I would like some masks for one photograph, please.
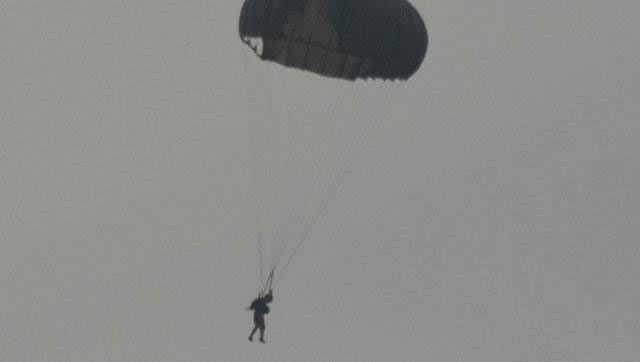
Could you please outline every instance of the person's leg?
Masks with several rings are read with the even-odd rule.
[[[265,328],[264,324],[263,326],[261,326],[259,330],[260,330],[260,342],[265,343],[264,336]]]
[[[256,331],[258,330],[258,326],[255,326],[252,331],[249,337],[249,341],[252,341],[253,336]]]

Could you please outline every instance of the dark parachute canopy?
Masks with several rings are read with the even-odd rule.
[[[239,21],[240,39],[250,47],[244,51],[247,110],[255,201],[255,219],[260,292],[264,293],[280,282],[292,261],[337,192],[359,153],[387,113],[393,98],[398,96],[405,82],[388,80],[406,80],[418,70],[426,54],[428,42],[427,32],[422,18],[407,0],[244,0]]]
[[[419,68],[426,54],[428,43],[427,31],[421,16],[407,0],[244,0],[239,23],[239,30],[242,40],[254,49],[260,59],[277,62],[282,65],[309,71],[325,76],[351,80],[372,78],[406,80]]]

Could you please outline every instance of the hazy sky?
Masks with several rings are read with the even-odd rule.
[[[252,185],[243,78],[243,46],[236,35],[240,1],[0,0],[0,361],[86,362],[91,361],[532,361],[636,361],[640,352],[640,101],[640,1],[413,1],[425,19],[431,40],[427,59],[367,146],[280,285],[267,324],[267,346],[247,342],[252,318],[244,310],[256,290],[256,255]]]

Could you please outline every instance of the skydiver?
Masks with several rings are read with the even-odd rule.
[[[254,328],[251,333],[249,337],[249,341],[253,341],[253,336],[256,331],[260,329],[260,342],[265,343],[264,336],[265,326],[264,315],[269,313],[269,308],[267,304],[273,302],[273,294],[271,288],[266,295],[259,297],[252,301],[251,305],[246,309],[255,311],[253,317],[254,324]]]

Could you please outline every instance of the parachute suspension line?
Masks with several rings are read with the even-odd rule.
[[[349,95],[349,88],[353,85],[348,83],[348,86],[342,87],[339,93],[338,104],[334,104],[331,108],[329,116],[319,115],[314,122],[326,127],[322,132],[325,137],[319,139],[319,146],[325,145],[324,150],[314,163],[308,165],[309,171],[316,170],[317,174],[299,197],[304,201],[299,203],[298,209],[293,209],[287,219],[287,224],[293,224],[300,225],[301,230],[305,228],[305,222],[308,218],[308,215],[305,219],[305,211],[308,213],[311,206],[313,197],[319,195],[314,195],[314,191],[320,194],[320,198],[325,193],[322,189],[318,190],[319,186],[326,185],[334,176],[331,170],[336,168],[340,163],[343,158],[340,154],[335,152],[335,147],[331,146],[330,140],[333,135],[329,131],[332,126],[331,121],[337,122],[343,121],[336,118],[335,113],[346,106],[362,113],[365,96],[360,93],[356,93],[356,98],[352,99]],[[353,117],[356,123],[353,128],[344,139],[346,139],[348,145],[359,133],[359,122],[366,122],[367,119],[358,114]],[[291,235],[297,230],[292,227],[288,227],[289,233],[283,240],[295,239],[296,235]],[[278,258],[281,258],[286,250],[286,245],[282,244],[278,252]],[[337,154],[338,165],[332,165],[328,161],[333,157],[335,159]],[[309,152],[314,153],[313,149]],[[331,168],[326,169],[327,165]]]
[[[251,108],[255,111],[252,133],[252,151],[256,157],[256,176],[253,181],[258,185],[258,210],[261,235],[261,284],[265,283],[265,274],[277,265],[278,259],[275,252],[276,240],[280,240],[282,221],[285,200],[291,202],[289,191],[296,183],[286,179],[291,167],[295,173],[296,168],[292,168],[290,160],[297,154],[290,150],[296,150],[296,143],[303,142],[296,139],[297,132],[292,129],[306,129],[307,120],[300,116],[310,114],[306,110],[310,93],[313,89],[313,83],[301,82],[302,90],[297,90],[290,95],[281,79],[289,79],[281,75],[292,74],[291,69],[282,69],[275,67],[264,67],[262,62],[257,62],[250,65],[260,69],[255,74],[256,83],[249,89],[255,93],[262,89],[263,93],[256,96]],[[286,111],[288,117],[284,117],[279,113],[284,113],[285,104],[293,104],[293,112]],[[283,84],[281,93],[272,92],[272,84]],[[299,98],[306,101],[296,101],[295,98]]]
[[[282,152],[286,153],[281,164],[280,173],[281,179],[283,179],[291,172],[290,169],[294,154],[291,150],[295,139],[293,135],[297,134],[293,130],[295,125],[301,124],[301,122],[292,122],[292,118],[291,115],[288,119],[289,123],[287,129],[289,130],[286,145],[283,144],[283,148]],[[288,208],[288,203],[285,202],[287,188],[291,186],[285,182],[280,182],[280,187],[278,187],[278,218],[279,222],[275,232],[275,239],[281,246],[284,242],[282,236],[282,229],[284,225],[282,221],[282,218]],[[271,264],[272,268],[276,267],[278,257],[276,252]],[[289,79],[285,75],[284,79]],[[296,101],[296,108],[298,103]]]
[[[269,180],[270,214],[271,218],[270,231],[270,246],[274,243],[276,236],[276,230],[278,226],[278,217],[277,212],[279,200],[277,193],[279,186],[281,155],[280,156],[281,143],[281,139],[284,129],[283,110],[284,106],[281,95],[285,94],[285,83],[284,79],[276,83],[276,71],[267,71],[270,77],[269,84],[280,84],[280,89],[274,94],[271,86],[267,85],[272,95],[271,102],[274,102],[275,110],[267,118],[275,123],[269,127],[275,134],[268,138],[273,141],[272,146],[267,154],[273,161],[272,166],[268,169],[269,173]],[[268,285],[272,279],[273,269],[273,261],[268,262],[270,273],[267,283]],[[269,248],[273,251],[273,245]],[[271,261],[274,255],[271,255]]]
[[[263,254],[261,284],[265,284],[264,275],[273,269],[274,231],[278,222],[276,207],[277,199],[274,190],[278,187],[279,161],[280,136],[283,128],[281,119],[285,104],[282,100],[282,94],[286,94],[284,85],[277,73],[272,67],[264,67],[265,63],[254,63],[257,68],[261,67],[258,71],[258,82],[254,86],[253,92],[264,91],[260,96],[264,103],[262,109],[258,112],[259,126],[255,130],[255,138],[251,141],[261,145],[256,149],[262,159],[257,182],[263,187],[260,193],[263,198],[263,204],[261,212],[263,234],[263,242],[268,252]],[[275,91],[273,84],[281,84],[280,92]]]
[[[383,108],[376,114],[371,116],[375,117],[361,136],[354,147],[355,150],[340,168],[336,175],[333,179],[324,197],[320,206],[313,215],[311,220],[306,226],[302,235],[296,242],[292,250],[283,266],[280,270],[279,275],[279,279],[281,279],[291,263],[294,257],[297,253],[318,219],[326,209],[329,203],[338,191],[339,187],[351,168],[360,150],[363,148],[367,141],[385,118],[389,111],[388,107],[397,92],[388,92],[385,98]],[[399,88],[400,84],[396,84],[395,88]]]
[[[270,227],[273,223],[272,219],[272,202],[270,190],[272,189],[272,164],[271,150],[273,139],[271,135],[274,126],[269,123],[273,116],[273,93],[270,86],[273,82],[270,72],[265,72],[257,67],[257,83],[253,91],[263,90],[263,93],[258,93],[257,97],[260,101],[256,102],[260,107],[257,111],[255,134],[255,139],[258,146],[259,162],[260,169],[258,175],[258,181],[262,188],[260,194],[262,198],[261,203],[261,218],[263,234],[263,244],[267,252],[272,251]],[[270,268],[266,262],[266,257],[263,252],[263,261],[261,262],[263,270],[261,278],[268,277],[267,273]],[[267,281],[261,279],[262,284]]]
[[[279,201],[276,210],[279,222],[274,234],[271,267],[275,270],[280,258],[278,249],[288,241],[284,235],[287,229],[287,217],[288,211],[293,209],[298,198],[296,192],[300,185],[296,182],[303,174],[301,164],[309,153],[310,143],[303,143],[307,139],[303,136],[311,132],[314,121],[311,116],[314,113],[310,111],[314,82],[301,82],[300,87],[291,93],[286,101],[292,105],[286,134],[288,142],[282,142],[283,148],[286,144],[289,148],[282,151],[288,154],[283,158],[287,160],[282,165],[280,173],[280,180],[277,194]],[[278,69],[284,78],[300,76],[289,69]]]
[[[302,77],[288,68],[272,68],[256,69],[255,84],[251,84],[247,77],[248,94],[255,94],[248,107],[253,113],[250,118],[253,171],[257,209],[256,218],[260,264],[260,284],[265,286],[274,282],[276,278],[267,274],[273,272],[280,278],[341,184],[358,152],[371,133],[368,129],[380,123],[371,119],[383,118],[385,114],[377,110],[386,108],[386,102],[377,98],[367,99],[368,92],[355,92],[354,84],[362,85],[363,81],[347,82],[332,93],[330,99],[335,101],[323,105],[322,112],[310,112],[309,108],[317,102],[316,83],[309,81],[296,82],[296,77]],[[343,114],[345,110],[357,110],[356,114],[345,122],[350,126],[345,133],[331,134],[332,128],[344,127],[343,122],[336,114]],[[296,84],[296,90],[288,90],[288,83]],[[286,252],[287,256],[285,265],[279,265]],[[368,101],[374,107],[365,107]],[[284,113],[285,103],[289,109]],[[281,89],[276,91],[278,85]]]
[[[272,269],[269,274],[265,283],[259,294],[261,296],[265,295],[270,289],[272,289],[273,282],[274,270]]]
[[[303,122],[297,118],[297,122],[292,121],[294,118],[291,113],[297,114],[297,112],[291,112],[286,120],[281,120],[286,123],[284,129],[289,131],[284,133],[286,142],[282,142],[277,154],[284,153],[280,159],[278,176],[279,175],[280,180],[277,190],[277,205],[276,210],[278,218],[278,222],[274,232],[274,244],[282,244],[284,241],[281,236],[283,227],[282,216],[287,208],[285,201],[287,188],[291,186],[286,182],[286,175],[290,174],[290,166],[293,158],[292,145],[294,145],[295,137],[296,132],[292,131]],[[277,253],[274,253],[271,263],[271,268],[274,269],[277,263]],[[307,95],[309,89],[308,87],[302,91],[299,91],[293,94],[303,94]],[[289,78],[288,74],[283,74],[282,78],[286,83]],[[294,101],[294,109],[298,109],[300,102]]]
[[[256,127],[256,114],[252,112],[253,108],[249,106],[254,103],[250,91],[255,85],[250,83],[248,72],[249,72],[248,57],[246,50],[243,57],[245,72],[244,71],[245,85],[245,89],[247,109],[246,116],[251,135],[250,136],[251,155],[252,173],[254,188],[255,218],[256,230],[256,238],[258,246],[258,254],[260,285],[264,279],[263,245],[261,219],[260,193],[258,179],[258,165],[256,145],[256,136],[255,131]]]
[[[279,183],[278,179],[280,176],[280,151],[281,146],[280,141],[283,129],[282,108],[283,108],[282,95],[284,92],[284,81],[276,82],[276,70],[270,70],[266,72],[271,76],[270,84],[275,84],[280,83],[281,87],[280,91],[273,96],[278,100],[271,100],[276,103],[278,111],[269,115],[268,119],[274,123],[268,127],[275,131],[275,135],[268,138],[272,140],[275,138],[275,142],[272,149],[270,149],[268,153],[273,160],[273,164],[269,171],[269,185],[268,189],[270,200],[270,214],[271,218],[270,233],[270,250],[273,251],[273,246],[276,235],[275,231],[278,225],[277,204],[279,203],[277,193]],[[270,254],[269,270],[273,271],[273,254]],[[266,86],[271,90],[271,85]]]
[[[260,286],[266,283],[267,274],[272,268],[269,261],[272,257],[269,253],[273,251],[272,242],[273,237],[272,232],[273,226],[278,221],[274,213],[273,189],[277,182],[275,176],[277,172],[273,165],[273,151],[279,143],[277,139],[279,133],[280,123],[276,121],[279,113],[283,113],[284,105],[277,100],[278,93],[274,92],[269,85],[281,83],[276,81],[276,76],[267,70],[262,69],[264,63],[254,62],[247,64],[245,54],[245,65],[249,68],[246,73],[247,95],[248,102],[247,107],[250,111],[249,121],[253,179],[256,196],[256,218],[257,230]]]
[[[335,117],[336,110],[353,101],[343,89],[347,89],[343,87],[330,98],[336,99],[338,104],[330,102],[325,105],[328,109],[321,109],[322,113],[318,112],[311,112],[315,117],[307,121],[308,127],[319,126],[323,128],[316,130],[317,136],[308,141],[303,149],[299,154],[292,168],[299,171],[301,175],[309,174],[313,176],[308,182],[298,186],[298,193],[291,195],[290,199],[297,201],[296,206],[289,209],[281,224],[286,232],[280,236],[280,242],[276,254],[276,264],[278,263],[291,240],[295,238],[295,232],[299,229],[294,226],[299,224],[305,213],[309,213],[310,203],[313,198],[320,191],[317,184],[322,184],[323,176],[330,173],[328,169],[324,171],[331,158],[333,149],[330,142],[332,136],[331,132],[332,125],[330,121],[342,121]],[[310,155],[318,154],[314,147],[324,147],[314,161],[306,164]],[[310,128],[307,133],[315,129]],[[300,104],[307,103],[301,100]],[[353,103],[361,103],[357,101]]]
[[[308,191],[303,196],[304,201],[296,214],[290,221],[300,226],[299,232],[304,233],[304,229],[310,229],[315,222],[313,214],[321,208],[328,190],[323,187],[318,187],[318,184],[323,185],[331,184],[331,180],[335,178],[335,170],[340,164],[344,162],[344,156],[345,152],[332,153],[326,152],[335,149],[337,150],[342,148],[351,149],[348,146],[361,131],[359,122],[366,122],[368,117],[361,117],[364,109],[363,104],[366,98],[359,93],[354,100],[346,92],[341,98],[337,106],[333,107],[333,111],[339,110],[346,105],[349,108],[357,110],[358,114],[354,115],[355,125],[345,138],[347,146],[335,148],[334,146],[325,148],[325,153],[324,157],[318,159],[317,163],[326,168],[319,167],[319,174],[326,177],[323,178],[319,177],[314,178],[311,186]],[[302,237],[298,234],[294,234],[294,229],[290,228],[291,232],[287,239],[298,240]],[[330,159],[333,154],[334,159],[337,155],[338,164],[326,164],[326,160]],[[320,207],[313,208],[313,192],[317,192],[315,204],[320,204]],[[287,251],[284,247],[279,251],[280,257]],[[331,127],[326,118],[322,117],[322,124],[327,124]],[[333,116],[329,116],[328,120],[334,120]],[[335,119],[337,122],[342,120]],[[331,168],[326,169],[327,165]],[[328,140],[324,139],[325,143]]]
[[[280,278],[285,273],[294,257],[297,253],[310,232],[317,221],[327,207],[329,203],[334,197],[356,158],[357,152],[355,152],[342,166],[332,179],[331,185],[328,189],[321,205],[312,216],[311,220],[307,223],[304,231],[301,237],[297,241],[292,251],[289,255],[285,263],[280,272]],[[355,149],[359,151],[364,144],[364,141],[369,139],[372,132],[379,125],[380,121],[376,120],[371,127],[367,130],[362,135],[356,144]],[[383,115],[378,119],[382,120],[385,116]],[[345,150],[349,148],[348,145]]]
[[[272,87],[273,79],[272,72],[268,72],[260,71],[262,84],[259,88],[266,91],[265,97],[266,105],[260,121],[262,126],[259,136],[264,142],[264,148],[261,152],[264,158],[264,181],[265,189],[264,196],[266,199],[267,209],[267,213],[263,216],[267,219],[265,223],[268,231],[267,238],[270,252],[272,249],[271,245],[273,236],[271,231],[275,220],[273,213],[273,195],[272,191],[274,182],[273,177],[273,167],[272,163],[273,159],[271,148],[272,149],[275,136],[273,134],[277,133],[275,129],[279,126],[278,122],[271,124],[268,122],[274,119],[274,104]],[[267,265],[267,270],[271,270],[268,262]]]
[[[283,203],[285,192],[285,186],[282,181],[286,174],[284,168],[287,164],[286,160],[290,157],[286,147],[292,137],[286,137],[291,133],[286,131],[291,128],[291,114],[286,114],[284,111],[285,108],[284,95],[288,94],[288,90],[289,76],[281,76],[274,71],[272,74],[279,76],[277,78],[281,79],[278,104],[279,106],[279,113],[273,118],[277,121],[278,127],[278,135],[276,145],[275,156],[276,160],[275,165],[274,195],[276,202],[273,209],[274,213],[273,238],[274,244],[278,239],[279,231],[281,224],[279,214],[283,207]],[[270,266],[272,272],[275,266],[273,260]],[[273,67],[275,70],[279,67]]]
[[[279,229],[277,234],[279,242],[274,259],[274,267],[277,263],[280,256],[279,251],[284,245],[287,240],[286,236],[283,233],[283,227],[286,231],[287,222],[293,209],[289,204],[287,207],[280,208],[280,212],[282,213],[282,218]],[[306,155],[309,154],[309,150],[312,145],[310,141],[303,145],[302,150],[295,155],[296,157],[290,160],[287,167],[297,172],[300,176],[304,174],[301,170],[302,168],[301,161],[305,161],[307,159]],[[300,118],[297,123],[301,125],[302,132],[299,133],[304,134],[308,132],[307,127],[310,127],[316,120],[305,118],[312,113],[306,111],[301,113],[304,115],[305,119]],[[292,196],[294,195],[291,191],[295,191],[296,184],[286,184],[290,193],[287,198],[290,203],[297,198]],[[300,99],[295,99],[295,105],[308,103]],[[291,132],[291,139],[296,132]],[[282,189],[283,193],[282,195],[284,200],[284,187]],[[293,156],[293,151],[288,153]],[[287,180],[291,183],[293,180]],[[299,98],[299,92],[297,98]]]
[[[267,69],[260,71],[261,79],[261,83],[258,88],[266,91],[264,97],[266,104],[261,115],[261,128],[258,136],[264,143],[264,148],[260,151],[264,160],[263,167],[263,180],[264,190],[263,194],[267,205],[263,217],[265,217],[265,228],[267,229],[266,242],[270,253],[268,260],[272,260],[273,240],[273,234],[274,226],[277,222],[277,217],[274,212],[275,202],[273,190],[277,184],[276,180],[275,159],[278,156],[274,150],[278,142],[277,138],[279,134],[281,122],[278,121],[277,109],[280,103],[276,98],[280,95],[274,91],[272,85],[277,83],[275,73]],[[266,271],[272,270],[271,262],[265,260]]]

